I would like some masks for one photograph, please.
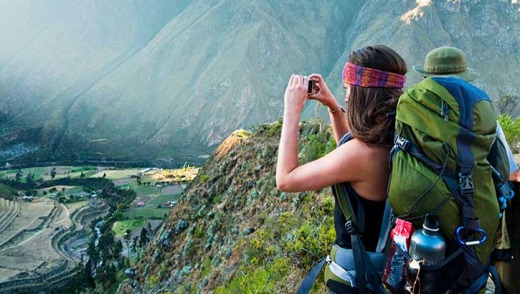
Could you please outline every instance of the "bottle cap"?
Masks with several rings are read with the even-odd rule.
[[[431,231],[438,231],[439,229],[440,224],[438,216],[434,214],[427,214],[424,221],[423,226],[424,229]]]

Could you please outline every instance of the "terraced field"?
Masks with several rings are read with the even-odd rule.
[[[25,202],[21,196],[12,201],[0,198],[0,294],[9,293],[43,293],[67,283],[75,274],[80,260],[87,260],[86,251],[91,234],[90,229],[91,222],[110,213],[108,205],[93,191],[82,186],[72,186],[60,184],[33,190],[30,195],[36,195],[31,202]],[[154,168],[121,170],[106,168],[58,166],[54,167],[34,167],[20,170],[24,174],[34,174],[36,178],[51,180],[51,172],[55,171],[55,179],[88,177],[109,179],[119,188],[135,190],[137,200],[125,206],[123,214],[128,220],[119,224],[123,231],[132,230],[132,238],[140,234],[142,227],[149,224],[154,228],[160,223],[179,197],[189,179],[193,177],[198,169],[191,167],[184,167],[180,170],[163,170]],[[0,177],[14,179],[17,170],[0,171]],[[119,232],[115,239],[121,240],[123,232]],[[24,194],[30,191],[17,191]],[[127,257],[132,255],[126,252]]]
[[[95,200],[78,205],[66,206],[50,198],[36,198],[31,202],[25,202],[18,198],[12,201],[0,198],[0,293],[39,292],[64,284],[75,274],[80,255],[75,252],[82,245],[86,246],[86,242],[81,243],[74,248],[66,245],[74,238],[78,244],[77,236],[87,236],[84,227],[89,224],[91,220],[107,213],[109,208],[103,201]]]

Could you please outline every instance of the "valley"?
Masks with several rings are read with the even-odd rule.
[[[0,253],[0,293],[10,293],[48,291],[68,285],[82,271],[89,265],[93,271],[91,276],[96,277],[95,271],[101,264],[110,262],[108,258],[101,257],[97,267],[88,262],[93,252],[100,253],[96,248],[102,241],[100,227],[107,222],[111,222],[111,244],[124,244],[115,255],[127,258],[124,267],[138,261],[140,250],[137,245],[141,233],[148,230],[147,236],[153,236],[153,231],[162,221],[176,202],[186,185],[197,174],[197,169],[191,167],[170,171],[151,168],[143,169],[118,169],[103,167],[52,166],[0,171]],[[122,196],[118,193],[106,192],[110,183],[118,191],[135,191],[135,195],[126,201],[113,201]],[[98,182],[102,178],[107,186],[96,190],[90,181]],[[16,187],[16,191],[5,187],[6,182]],[[59,184],[65,180],[69,184]]]

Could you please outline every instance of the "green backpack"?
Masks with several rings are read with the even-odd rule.
[[[470,288],[479,289],[485,283],[490,262],[490,256],[495,246],[495,237],[501,216],[500,210],[506,208],[502,204],[512,197],[508,183],[509,169],[505,148],[496,136],[497,116],[491,101],[485,92],[460,79],[451,77],[427,78],[406,91],[400,98],[396,113],[396,131],[395,144],[391,156],[392,171],[388,191],[388,200],[395,216],[413,223],[415,228],[420,228],[425,216],[432,213],[436,214],[440,220],[440,232],[445,237],[448,247],[447,257],[458,263],[445,266],[441,290],[459,291]]]

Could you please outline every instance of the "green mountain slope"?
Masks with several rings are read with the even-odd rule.
[[[333,226],[333,200],[330,189],[303,193],[282,193],[275,188],[275,172],[277,148],[281,126],[279,122],[269,125],[262,125],[253,133],[236,131],[220,145],[199,172],[197,177],[192,181],[155,235],[153,241],[147,247],[146,254],[137,265],[136,281],[127,281],[122,285],[120,293],[154,293],[165,291],[172,293],[207,293],[212,290],[216,293],[294,293],[308,268],[321,257],[325,256],[335,237]],[[330,130],[321,120],[302,123],[299,156],[302,161],[312,160],[335,146]],[[317,288],[325,289],[323,283],[318,283]]]
[[[115,160],[175,165],[188,161],[202,161],[200,155],[207,154],[234,130],[276,120],[282,113],[283,94],[289,74],[323,73],[340,100],[343,94],[339,76],[349,51],[364,45],[379,43],[390,45],[403,55],[410,65],[421,64],[428,50],[441,45],[457,46],[467,52],[470,65],[483,74],[475,83],[489,92],[494,99],[507,95],[518,95],[520,88],[515,79],[520,60],[517,48],[520,43],[519,5],[514,1],[477,0],[470,3],[462,1],[403,1],[399,0],[335,1],[324,2],[219,0],[207,1],[95,1],[55,1],[11,2],[0,6],[0,151],[0,163],[75,160]],[[309,103],[304,117],[314,117],[314,103]],[[408,85],[418,81],[419,77],[409,73]]]

